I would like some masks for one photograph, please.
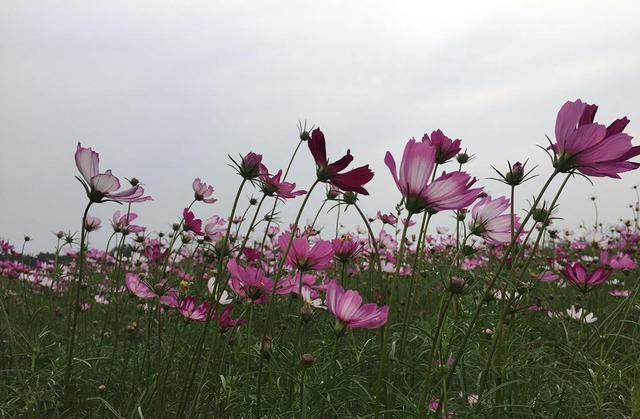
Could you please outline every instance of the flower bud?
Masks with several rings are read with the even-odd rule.
[[[466,284],[466,283],[465,279],[457,276],[452,276],[449,281],[449,291],[454,294],[460,294],[464,291]]]
[[[59,239],[60,239],[64,238],[65,234],[63,231],[59,231],[56,233],[56,237]]]
[[[307,367],[313,366],[315,361],[315,357],[311,354],[310,353],[306,353],[302,355],[301,359],[304,366]]]
[[[129,181],[130,185],[133,187],[137,186],[140,183],[138,179],[134,177],[132,177]]]

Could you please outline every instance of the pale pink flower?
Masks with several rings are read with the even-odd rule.
[[[511,240],[511,213],[502,214],[510,208],[510,201],[505,197],[501,197],[494,199],[490,197],[486,197],[477,202],[472,209],[471,214],[471,219],[469,226],[471,233],[484,238],[487,242],[496,244],[501,243],[509,243]],[[519,229],[519,218],[515,215],[514,225],[514,229]]]
[[[143,196],[144,190],[140,184],[123,191],[117,192],[120,188],[120,183],[118,178],[109,170],[103,173],[99,173],[99,155],[90,148],[84,148],[78,142],[75,158],[76,165],[82,177],[75,176],[83,185],[89,199],[93,202],[115,201],[116,202],[141,202],[153,199],[148,196]]]
[[[207,203],[214,203],[218,200],[212,197],[214,192],[214,188],[206,183],[202,182],[200,178],[195,178],[192,185],[195,200],[200,201]]]

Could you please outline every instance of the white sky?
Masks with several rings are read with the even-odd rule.
[[[640,114],[640,6],[634,2],[573,1],[558,2],[290,1],[190,1],[4,1],[0,8],[0,236],[19,245],[25,233],[35,239],[30,250],[50,249],[55,241],[51,231],[78,228],[85,200],[72,157],[78,140],[100,152],[102,170],[111,168],[118,177],[138,176],[156,201],[137,206],[141,222],[156,231],[175,221],[192,196],[191,182],[197,175],[215,186],[218,204],[195,206],[196,215],[205,218],[216,213],[226,217],[239,180],[227,165],[226,154],[261,152],[272,171],[285,166],[297,140],[296,121],[306,119],[321,126],[327,137],[329,155],[337,159],[350,147],[357,165],[369,163],[377,174],[368,187],[372,195],[361,202],[367,212],[391,211],[400,197],[382,160],[387,149],[399,156],[406,139],[440,128],[451,137],[459,138],[477,158],[467,169],[480,178],[491,176],[490,164],[506,167],[506,160],[531,159],[542,175],[521,191],[517,206],[522,208],[551,168],[538,144],[545,144],[544,133],[552,136],[556,113],[565,100],[579,98],[601,106],[596,120],[606,123],[625,114],[633,121],[626,130],[637,137]],[[596,194],[602,218],[612,222],[631,215],[627,206],[635,200],[631,186],[640,183],[640,172],[624,175],[622,181],[595,179],[595,189],[582,179],[573,182],[561,202],[560,214],[571,227],[594,218],[589,196]],[[306,189],[315,175],[310,154],[304,146],[289,178]],[[106,222],[119,205],[107,203],[92,211]],[[495,181],[481,180],[494,195],[508,192]],[[305,218],[312,218],[322,197],[318,192]],[[109,226],[92,238],[97,245],[103,245]],[[284,214],[291,219],[300,202],[290,202]],[[442,213],[435,224],[446,224],[449,217]]]

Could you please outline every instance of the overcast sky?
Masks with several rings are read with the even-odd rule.
[[[318,1],[174,1],[13,1],[0,4],[0,236],[19,246],[25,233],[34,238],[31,251],[51,248],[55,242],[52,230],[78,230],[86,197],[77,180],[73,157],[77,141],[100,152],[102,170],[111,168],[117,177],[139,177],[155,200],[134,207],[142,223],[154,231],[166,228],[192,199],[191,182],[197,175],[215,186],[218,204],[194,206],[196,215],[205,218],[215,214],[227,216],[239,179],[227,165],[227,155],[259,151],[272,171],[285,166],[297,142],[296,122],[305,119],[320,126],[326,134],[329,156],[339,158],[350,147],[357,165],[369,163],[377,174],[361,204],[368,213],[392,210],[400,196],[383,161],[386,149],[399,156],[407,139],[439,128],[462,143],[478,158],[467,167],[495,195],[507,193],[505,186],[485,179],[491,175],[490,163],[505,168],[506,162],[530,158],[541,175],[521,190],[517,205],[521,209],[551,170],[546,156],[535,144],[545,144],[545,134],[553,135],[556,112],[566,100],[579,98],[601,106],[596,120],[606,123],[626,114],[632,121],[626,131],[637,137],[640,132],[640,7],[637,2],[541,1],[532,2]],[[594,220],[589,195],[597,195],[601,218],[611,222],[630,216],[629,204],[635,201],[632,186],[640,183],[640,173],[633,171],[620,180],[596,179],[594,188],[583,179],[574,180],[560,202],[565,225],[574,226]],[[289,178],[307,189],[315,173],[307,146],[303,146]],[[106,221],[120,205],[109,203],[96,206],[92,213]],[[323,196],[317,192],[304,218],[311,219]],[[104,247],[108,225],[91,240]],[[285,216],[290,218],[302,200],[288,204]],[[440,214],[435,225],[448,223],[449,214]]]

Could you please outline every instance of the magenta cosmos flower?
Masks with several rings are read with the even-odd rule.
[[[282,174],[282,170],[280,170],[273,176],[269,175],[268,169],[264,165],[260,165],[260,174],[259,178],[260,182],[260,186],[263,193],[268,196],[275,196],[284,199],[294,198],[303,195],[307,192],[303,190],[294,191],[297,183],[293,183],[281,181]]]
[[[212,197],[214,192],[214,188],[206,183],[202,182],[200,178],[197,178],[193,180],[192,186],[194,193],[194,200],[201,201],[205,203],[214,203],[218,200]]]
[[[586,292],[597,285],[606,282],[612,272],[600,266],[590,274],[586,270],[584,266],[578,262],[573,264],[566,264],[562,272],[568,280],[578,286],[578,287],[582,292]]]
[[[437,164],[444,164],[452,158],[456,156],[461,149],[460,145],[461,141],[460,139],[452,140],[448,137],[439,129],[432,132],[431,136],[429,136],[425,133],[422,139],[423,143],[427,141],[435,148],[436,152],[435,158]]]
[[[471,219],[469,226],[471,234],[483,237],[487,242],[495,244],[500,243],[509,243],[511,240],[511,217],[510,213],[504,214],[502,213],[510,208],[510,201],[505,197],[501,197],[494,199],[490,197],[486,197],[477,202],[474,206],[471,212]],[[519,217],[515,215],[514,225],[514,229],[519,229]]]
[[[103,173],[99,173],[99,154],[90,148],[84,148],[78,142],[75,158],[76,165],[82,177],[75,176],[82,184],[91,202],[103,202],[107,201],[124,202],[141,202],[153,199],[148,196],[143,196],[144,190],[141,185],[136,185],[124,191],[117,192],[120,188],[120,183],[118,178],[109,170]]]
[[[632,137],[622,131],[630,121],[625,117],[615,120],[607,127],[593,122],[598,106],[583,102],[579,99],[573,102],[567,101],[558,112],[555,129],[556,142],[551,147],[554,152],[554,167],[561,172],[566,172],[575,169],[588,176],[620,178],[619,173],[636,169],[640,167],[640,163],[627,161],[640,154],[640,146],[632,146]]]
[[[326,306],[336,319],[336,333],[341,334],[345,332],[345,326],[348,328],[362,328],[373,329],[381,327],[386,323],[388,315],[388,305],[378,308],[374,303],[362,305],[362,298],[356,290],[349,290],[345,291],[334,279],[326,285]]]
[[[270,278],[266,277],[262,271],[254,267],[249,266],[245,268],[238,264],[235,259],[231,259],[227,264],[227,268],[231,276],[229,284],[231,288],[237,295],[254,304],[264,304],[273,287],[273,282]]]
[[[362,166],[344,173],[340,173],[352,162],[353,158],[348,149],[347,154],[335,162],[329,164],[326,153],[326,145],[324,135],[320,129],[316,128],[312,133],[311,137],[308,142],[308,146],[316,163],[317,173],[317,179],[322,182],[328,183],[343,191],[350,191],[368,195],[368,191],[363,186],[373,178],[374,174],[370,169],[368,165]]]
[[[359,243],[355,241],[348,235],[343,236],[332,240],[331,243],[334,255],[340,262],[344,264],[349,263],[362,251],[362,247]]]
[[[183,211],[184,226],[186,231],[190,231],[197,235],[203,235],[204,233],[202,230],[202,219],[196,219],[194,213],[187,209],[186,207]]]
[[[475,201],[483,188],[469,189],[477,181],[466,173],[458,171],[444,174],[431,182],[432,175],[436,162],[436,148],[428,142],[418,142],[413,138],[406,143],[399,173],[396,167],[396,163],[391,153],[387,151],[384,161],[390,170],[398,188],[405,199],[405,207],[410,213],[415,214],[426,210],[434,213],[439,211],[465,208]]]
[[[300,271],[305,272],[322,270],[330,267],[334,255],[331,242],[322,240],[317,241],[312,247],[307,237],[294,237],[286,261],[288,266],[294,267]],[[290,238],[290,234],[284,233],[278,238],[278,245],[283,252],[287,249]]]

